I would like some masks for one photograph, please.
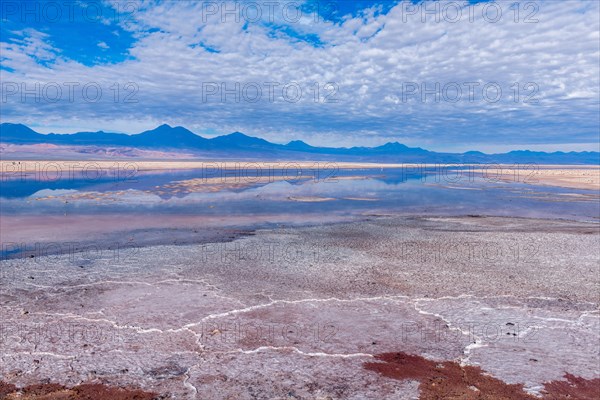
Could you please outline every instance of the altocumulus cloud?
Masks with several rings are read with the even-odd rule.
[[[357,2],[353,10],[344,9],[337,3],[311,0],[271,2],[103,2],[101,23],[86,18],[63,23],[76,36],[81,29],[98,36],[91,43],[99,55],[92,59],[55,40],[57,23],[29,23],[17,12],[3,13],[0,74],[3,84],[2,119],[41,127],[43,131],[106,130],[136,132],[164,122],[187,127],[199,133],[227,133],[238,130],[281,143],[298,138],[320,145],[376,145],[392,140],[437,149],[532,147],[596,149],[599,138],[600,8],[598,1],[538,1],[482,3],[448,2],[384,2]],[[23,98],[9,82],[31,91],[39,84],[40,97],[31,93]],[[48,83],[61,84],[63,92],[57,101],[56,88]],[[64,86],[65,81],[81,83],[76,87]],[[88,86],[86,97],[81,96],[82,86]],[[99,87],[103,96],[95,98]],[[73,89],[73,99],[66,96]]]

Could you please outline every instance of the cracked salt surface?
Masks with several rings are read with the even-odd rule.
[[[598,234],[577,233],[598,228],[592,224],[504,218],[460,218],[423,221],[417,218],[388,218],[365,222],[319,227],[260,231],[254,236],[234,240],[247,248],[265,248],[265,243],[288,256],[253,257],[227,249],[206,254],[200,245],[151,247],[139,249],[129,258],[91,260],[82,268],[71,264],[67,256],[2,261],[0,297],[2,315],[0,379],[23,385],[49,379],[68,386],[97,378],[114,385],[131,385],[180,398],[286,398],[289,393],[306,398],[416,398],[419,394],[415,383],[394,381],[361,368],[374,354],[399,351],[478,366],[507,383],[524,383],[528,392],[537,393],[546,381],[561,379],[565,372],[588,378],[598,377],[598,346],[600,339],[598,250]],[[479,243],[495,243],[500,249],[509,242],[540,244],[534,260],[519,262],[509,255],[491,259],[430,257],[430,252],[449,242],[473,243],[475,237]],[[418,244],[421,254],[405,253],[405,243]],[[537,231],[520,229],[525,224]],[[292,244],[294,251],[284,253]]]

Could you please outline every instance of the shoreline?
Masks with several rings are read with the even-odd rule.
[[[600,229],[600,220],[590,220],[559,218],[544,218],[536,217],[472,214],[451,215],[417,214],[412,215],[402,214],[368,214],[345,219],[326,221],[318,221],[275,223],[233,224],[225,227],[211,226],[179,226],[175,228],[159,227],[142,227],[131,230],[97,234],[86,240],[74,242],[74,238],[60,241],[46,241],[42,240],[31,243],[16,239],[2,240],[3,246],[0,255],[0,260],[15,260],[45,256],[73,255],[79,253],[95,252],[97,254],[112,254],[116,252],[141,249],[149,247],[174,245],[175,246],[202,245],[214,243],[228,243],[244,237],[253,235],[260,231],[269,230],[273,231],[289,229],[318,228],[333,227],[348,224],[358,224],[376,220],[394,220],[417,221],[421,220],[450,219],[466,220],[471,219],[490,219],[521,220],[534,223],[538,222],[559,223],[588,224],[593,229]]]
[[[323,165],[335,165],[341,168],[363,168],[367,169],[386,168],[429,168],[442,167],[446,168],[459,167],[471,167],[476,168],[488,165],[509,169],[515,169],[515,163],[504,164],[500,163],[456,163],[434,162],[412,162],[402,163],[351,161],[321,160],[274,160],[252,159],[230,159],[174,160],[125,158],[105,159],[47,159],[1,158],[0,163],[0,172],[10,171],[10,165],[21,164],[19,171],[28,172],[38,171],[40,167],[63,164],[65,170],[72,170],[79,171],[87,168],[91,169],[89,164],[93,163],[102,168],[114,167],[118,163],[138,165],[139,170],[190,169],[198,169],[217,164],[224,168],[240,168],[246,164],[253,165],[263,165],[271,167],[278,167],[295,164],[304,167],[310,167],[316,164]],[[587,169],[600,171],[600,166],[593,164],[553,164],[521,163],[521,170],[531,172],[533,167],[544,169]]]
[[[475,169],[471,171],[484,177],[496,179],[506,182],[518,182],[526,184],[589,190],[600,191],[600,169],[596,168],[573,168],[569,169],[556,167],[540,169],[533,171],[522,171],[507,166],[506,168]]]
[[[385,163],[308,161],[216,160],[190,161],[154,161],[121,159],[109,160],[10,160],[2,159],[0,163],[0,178],[4,180],[15,179],[25,179],[28,174],[38,174],[42,179],[53,180],[64,173],[70,176],[77,173],[86,174],[99,171],[115,178],[125,180],[135,178],[136,173],[181,170],[201,170],[211,178],[226,175],[233,171],[250,176],[255,172],[262,176],[270,176],[280,172],[284,178],[298,179],[300,171],[304,170],[303,176],[310,176],[311,171],[325,175],[324,179],[343,179],[336,176],[337,171],[343,170],[362,169],[382,170],[391,169],[405,169],[408,176],[443,171],[450,174],[460,171],[465,172],[471,176],[479,176],[497,181],[513,182],[534,185],[581,189],[600,191],[600,165],[564,165],[524,164],[520,167],[515,168],[515,164],[489,164],[488,168],[481,169],[482,164],[412,163]],[[95,174],[94,179],[100,177]]]

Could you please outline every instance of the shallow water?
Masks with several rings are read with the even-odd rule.
[[[128,177],[116,177],[104,172],[91,171],[60,176],[51,173],[39,174],[34,173],[15,179],[5,176],[1,183],[2,216],[35,215],[154,214],[169,214],[219,216],[238,215],[326,213],[338,215],[372,213],[439,214],[457,215],[472,214],[525,216],[590,220],[598,219],[598,191],[551,187],[519,182],[503,182],[497,179],[480,177],[465,169],[458,172],[431,170],[420,172],[399,169],[365,170],[353,169],[349,170],[307,171],[289,169],[259,174],[255,171],[232,171],[210,174],[202,170],[188,170],[135,173]]]
[[[223,170],[210,169],[118,172],[91,170],[63,173],[49,171],[1,177],[2,255],[23,254],[24,249],[33,249],[38,243],[59,243],[76,242],[80,244],[117,243],[116,246],[199,243],[207,240],[202,235],[211,229],[247,229],[347,221],[381,215],[479,215],[547,218],[597,222],[599,217],[598,191],[534,185],[520,181],[508,182],[475,174],[471,169],[444,169],[437,167],[426,169],[339,169],[333,164],[325,164],[319,169],[303,170],[291,167],[278,170],[239,169]]]

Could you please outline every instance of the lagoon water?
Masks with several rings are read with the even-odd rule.
[[[58,245],[59,250],[32,252],[44,255],[50,252],[63,253],[65,243],[78,243],[73,248],[86,246],[115,247],[202,243],[221,237],[248,233],[256,229],[298,225],[313,225],[365,219],[380,216],[506,216],[598,222],[599,210],[598,191],[537,185],[534,176],[525,170],[520,178],[508,181],[475,173],[467,167],[433,168],[338,169],[335,164],[326,164],[319,170],[304,170],[291,167],[280,170],[242,169],[219,170],[215,169],[140,171],[130,168],[118,172],[88,169],[82,172],[57,173],[50,168],[43,173],[4,174],[1,181],[2,256],[26,257],[37,246]]]
[[[337,169],[333,163],[317,172],[291,168],[266,172],[259,170],[193,170],[129,171],[125,174],[90,170],[57,175],[51,172],[14,175],[4,175],[1,183],[2,255],[24,255],[38,244],[75,242],[84,245],[117,246],[196,243],[209,241],[216,236],[235,235],[255,229],[297,225],[315,225],[389,215],[404,216],[497,216],[526,217],[598,222],[598,191],[537,185],[531,177],[507,181],[474,173],[469,168],[393,169]]]
[[[331,170],[317,174],[297,170],[275,171],[267,176],[253,171],[229,171],[209,174],[201,170],[178,170],[139,172],[127,177],[115,177],[105,171],[82,174],[73,173],[66,176],[31,174],[16,177],[4,176],[1,184],[2,216],[35,216],[112,215],[157,217],[161,215],[181,215],[218,217],[319,214],[342,217],[370,214],[465,215],[488,215],[557,218],[577,220],[598,220],[598,191],[543,186],[528,182],[502,181],[493,177],[478,176],[465,169],[456,172],[435,170],[409,171],[401,169],[361,169]]]

